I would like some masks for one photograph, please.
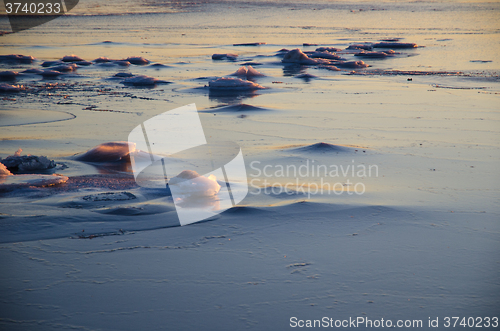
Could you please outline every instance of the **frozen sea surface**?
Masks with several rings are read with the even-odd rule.
[[[499,136],[499,4],[495,2],[246,1],[170,2],[145,1],[132,3],[87,1],[79,4],[70,14],[30,30],[0,36],[1,55],[18,54],[35,57],[0,57],[0,76],[7,92],[0,92],[0,157],[4,158],[18,150],[55,161],[53,168],[11,176],[34,176],[38,179],[68,178],[57,185],[3,186],[0,192],[0,233],[2,269],[0,326],[7,329],[150,329],[279,330],[288,328],[291,315],[303,319],[367,316],[373,319],[421,319],[426,323],[429,316],[498,316],[499,298]],[[215,145],[228,140],[240,146],[245,160],[250,191],[241,205],[202,222],[181,228],[170,189],[139,187],[133,177],[126,141],[131,130],[156,115],[195,102],[207,141]],[[210,82],[236,77],[259,89],[210,88]],[[281,62],[286,52],[297,48],[314,61],[306,63]],[[245,65],[264,75],[231,76]],[[5,17],[1,16],[0,30],[9,31]],[[213,54],[235,54],[219,59]],[[9,181],[30,179],[26,177],[13,177]],[[361,59],[368,67],[355,65]],[[217,206],[216,198],[206,204]]]

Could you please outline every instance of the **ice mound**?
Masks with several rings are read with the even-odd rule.
[[[40,74],[44,77],[51,78],[56,77],[62,74],[60,71],[54,70],[43,70]]]
[[[0,176],[7,176],[12,175],[12,174],[3,163],[0,163]]]
[[[219,112],[247,112],[262,111],[266,111],[270,110],[270,109],[259,107],[241,103],[243,104],[236,104],[225,106],[213,108],[209,108],[202,111],[203,112],[208,112],[212,113]]]
[[[75,70],[79,67],[76,64],[72,63],[70,64],[63,64],[55,66],[50,66],[50,69],[53,70],[61,72],[68,72],[77,71]]]
[[[1,71],[0,74],[0,80],[15,80],[16,77],[19,73],[15,71]]]
[[[219,185],[215,176],[211,175],[207,177],[201,176],[195,171],[189,170],[185,170],[176,176],[170,179],[168,183],[170,188],[174,190],[178,194],[186,195],[191,197],[196,196],[213,196],[217,194],[220,190],[221,186]]]
[[[305,53],[308,57],[313,58],[321,58],[335,60],[342,60],[342,59],[339,55],[332,53],[328,51],[317,51],[313,52],[307,52]]]
[[[157,69],[164,68],[171,68],[171,66],[160,63],[153,63],[155,64],[152,64],[149,66]]]
[[[34,68],[30,68],[32,69],[27,69],[21,72],[21,73],[26,74],[42,74],[43,72],[43,70]]]
[[[93,60],[92,62],[97,63],[103,63],[115,61],[116,60],[112,60],[106,57],[100,57],[98,58]]]
[[[106,67],[121,66],[127,67],[130,66],[131,63],[125,60],[117,60],[113,61],[97,63],[100,66]]]
[[[21,155],[22,149],[18,149],[13,155],[9,156],[4,159],[0,159],[0,163],[1,163],[10,171],[28,172],[48,169],[56,167],[56,162],[50,160],[44,156]]]
[[[265,75],[256,70],[250,65],[247,67],[243,66],[237,70],[237,71],[230,75],[235,76],[243,76],[247,78],[247,79],[253,77],[260,77],[265,76]]]
[[[342,70],[337,67],[333,65],[324,65],[322,66],[321,67],[321,68],[326,69],[332,71],[340,71]]]
[[[324,60],[320,59],[312,59],[310,58],[304,53],[299,49],[293,49],[288,52],[283,56],[282,63],[294,63],[308,65],[314,65],[319,64],[326,63]]]
[[[417,48],[418,46],[417,44],[413,43],[409,43],[391,42],[382,42],[374,44],[373,43],[373,47],[376,48],[391,48],[402,49]]]
[[[18,92],[23,89],[22,85],[12,85],[4,83],[0,83],[0,92]]]
[[[92,62],[88,61],[78,61],[74,63],[77,64],[79,66],[89,66],[93,64]]]
[[[353,44],[349,46],[346,48],[349,50],[372,50],[373,48],[371,44]]]
[[[318,52],[325,52],[325,51],[333,53],[341,51],[342,50],[334,47],[320,47],[315,50]]]
[[[212,60],[237,60],[235,59],[239,56],[236,54],[227,53],[225,54],[213,54],[212,56]]]
[[[85,61],[85,60],[73,54],[70,55],[66,56],[64,56],[61,60],[61,61],[66,62],[74,62]]]
[[[121,82],[122,84],[140,86],[153,86],[160,83],[164,83],[167,84],[171,82],[169,82],[161,80],[159,80],[156,78],[144,75],[138,75],[128,78],[127,78]]]
[[[119,141],[117,142],[110,142],[101,144],[91,149],[83,154],[76,156],[76,160],[85,162],[98,163],[108,163],[125,162],[129,162],[130,158],[129,153],[134,152],[136,147],[135,143],[131,143],[123,141]]]
[[[137,65],[145,65],[150,63],[150,61],[142,57],[134,56],[136,57],[129,57],[122,61],[127,61],[132,64]]]
[[[9,55],[0,55],[0,63],[4,63],[23,64],[31,64],[35,59],[34,57],[17,54],[11,54]]]
[[[317,153],[332,153],[347,152],[351,152],[352,150],[350,148],[342,146],[327,143],[321,142],[320,143],[316,143],[311,145],[306,146],[292,149],[294,151],[300,152]]]
[[[65,63],[59,60],[56,61],[46,61],[41,64],[43,68],[44,67],[49,67],[57,65],[61,65]]]
[[[209,89],[234,89],[245,90],[264,89],[264,87],[256,83],[247,80],[243,80],[238,78],[219,78],[209,82]]]

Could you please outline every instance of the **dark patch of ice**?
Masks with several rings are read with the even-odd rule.
[[[413,43],[408,43],[390,42],[382,42],[378,43],[372,44],[373,48],[381,48],[400,49],[406,49],[417,48],[418,46],[417,44]]]
[[[243,43],[233,44],[233,46],[257,46],[264,45],[267,43],[263,42],[256,42],[252,43]]]

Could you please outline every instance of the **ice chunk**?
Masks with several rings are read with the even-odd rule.
[[[0,162],[11,171],[29,172],[31,171],[44,170],[56,167],[56,162],[49,160],[46,156],[21,155],[22,149],[18,149],[13,155],[9,156],[4,159],[0,159]]]
[[[327,51],[333,53],[341,51],[342,50],[334,47],[320,47],[315,50],[318,52],[322,52]]]
[[[75,71],[78,67],[76,64],[72,63],[70,64],[63,64],[55,66],[50,66],[51,70],[53,70],[61,72],[70,72]]]
[[[235,59],[239,56],[236,54],[227,53],[225,54],[213,54],[212,57],[213,60],[237,60]]]
[[[130,73],[118,73],[116,74],[112,77],[123,78],[129,78],[134,76],[134,74]]]
[[[17,54],[11,54],[9,55],[0,55],[0,63],[5,63],[24,64],[31,64],[35,59],[34,57]]]
[[[129,57],[123,61],[127,61],[131,63],[131,64],[138,65],[145,65],[150,63],[150,61],[142,57],[134,56],[136,57]]]
[[[321,58],[335,60],[340,60],[342,59],[340,56],[333,53],[331,53],[327,51],[317,51],[313,52],[307,52],[307,55],[311,58]]]
[[[104,63],[114,61],[116,60],[112,60],[106,57],[100,57],[96,59],[91,62],[100,63]]]
[[[194,196],[214,196],[219,192],[221,187],[218,183],[216,178],[212,173],[209,177],[201,176],[195,171],[189,170],[185,170],[176,176],[172,178],[168,181],[169,186],[175,186],[176,193],[193,197]]]
[[[12,175],[12,174],[3,163],[0,163],[0,176],[5,176]]]
[[[85,61],[85,60],[73,54],[70,55],[66,56],[64,56],[61,60],[61,61],[66,62],[74,62]]]
[[[43,70],[40,74],[45,77],[56,77],[62,74],[60,71],[54,70]]]
[[[325,61],[320,59],[316,60],[310,58],[299,49],[293,49],[285,54],[283,57],[282,62],[285,63],[289,63],[306,64],[314,65],[324,63]]]
[[[349,46],[346,48],[349,50],[371,50],[373,49],[372,44],[353,44]]]
[[[42,74],[43,72],[43,70],[34,68],[30,68],[32,69],[27,69],[21,72],[21,73],[26,74]]]
[[[61,65],[65,63],[59,60],[56,61],[46,61],[42,63],[42,67],[49,67],[57,65]]]

